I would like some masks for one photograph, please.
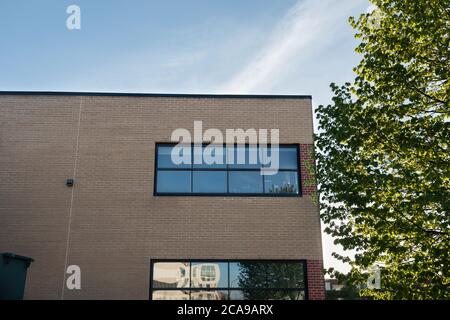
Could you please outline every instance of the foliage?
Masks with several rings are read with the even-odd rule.
[[[374,262],[382,264],[382,291],[364,289],[364,295],[385,299],[450,299],[450,268],[449,264],[450,222],[450,111],[449,106],[450,80],[450,0],[371,0],[376,7],[372,12],[363,14],[357,19],[351,18],[350,23],[357,32],[356,37],[361,41],[356,50],[363,58],[355,69],[357,76],[353,83],[342,86],[330,85],[334,94],[332,105],[320,106],[316,109],[320,132],[316,138],[317,175],[319,183],[321,214],[327,230],[344,249],[352,249],[358,251],[354,258],[333,254],[339,259],[352,265],[352,273],[357,279]]]
[[[337,292],[327,292],[327,299],[337,299],[339,298],[348,300],[373,299],[373,295],[371,291],[367,289],[367,281],[370,275],[370,272],[366,271],[361,272],[359,269],[354,268],[346,274],[342,273],[338,271],[333,268],[329,268],[324,272],[333,279],[336,279],[338,283],[344,285],[342,289],[336,293]],[[378,296],[379,299],[382,296]],[[380,295],[380,292],[377,293]]]
[[[307,176],[306,174],[306,179],[302,181],[303,185],[302,187],[314,187],[314,190],[317,190],[317,185],[316,170],[315,161],[313,160],[308,160],[311,159],[315,159],[315,155],[314,150],[310,149],[312,150],[308,150],[308,159],[303,159],[303,165],[306,170]],[[318,205],[318,195],[317,191],[313,191],[310,195],[311,200],[314,204]]]

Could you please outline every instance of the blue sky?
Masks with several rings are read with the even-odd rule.
[[[139,0],[0,0],[0,90],[91,91],[124,92],[295,94],[312,94],[314,105],[330,103],[330,82],[342,83],[353,78],[352,68],[360,59],[353,49],[357,44],[347,18],[368,11],[369,0],[276,0],[267,1],[245,0],[197,0],[161,1]],[[66,25],[66,7],[76,3],[81,9],[81,30],[67,30]],[[329,237],[324,236],[325,265],[342,268],[332,260],[330,253],[333,246]]]

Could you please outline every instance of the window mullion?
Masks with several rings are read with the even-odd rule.
[[[268,192],[268,187],[272,185],[266,186],[266,182],[269,178],[263,175],[260,180],[255,177],[255,174],[249,174],[244,178],[245,173],[258,172],[261,168],[238,166],[235,168],[230,164],[229,151],[226,145],[224,145],[224,152],[225,166],[219,167],[199,166],[198,168],[194,166],[194,154],[195,144],[190,144],[191,156],[191,162],[190,166],[184,167],[168,166],[166,158],[164,161],[164,167],[160,168],[163,162],[159,163],[159,157],[169,156],[166,149],[161,153],[161,148],[166,148],[174,144],[157,144],[155,153],[156,157],[155,162],[155,195],[201,195],[218,196],[222,195],[239,196],[301,196],[301,175],[298,163],[296,169],[288,167],[278,169],[279,172],[287,174],[273,177],[273,185],[285,186],[289,178],[290,184],[296,184],[296,192],[287,191],[282,189],[282,192]],[[218,176],[211,175],[209,179],[207,174],[195,174],[196,170],[198,172],[224,172],[219,180],[226,184],[220,189],[212,189],[208,193],[208,183],[213,183]],[[189,192],[181,191],[177,192],[174,190],[180,190],[180,185],[175,182],[180,178],[185,179],[190,178],[190,183],[185,188],[189,187]],[[239,182],[246,182],[247,187],[242,188],[237,188],[235,193],[231,193],[233,177],[239,185]],[[162,190],[158,181],[160,172],[170,172],[171,170],[175,173],[171,175],[170,173],[164,174],[164,186]],[[285,156],[292,155],[292,151],[283,153],[283,163],[288,163],[293,161]],[[202,184],[202,189],[195,193],[196,184],[195,180]],[[291,173],[296,174],[296,178],[292,181]],[[298,148],[295,153],[299,164]],[[166,179],[176,179],[172,186],[170,180]],[[186,172],[183,178],[182,172]],[[289,145],[284,148],[291,148]],[[180,172],[177,176],[175,172]],[[283,177],[287,175],[291,178]],[[247,144],[244,148],[248,149]],[[238,151],[235,145],[236,153]],[[279,149],[283,149],[282,145]],[[262,182],[262,186],[258,185]]]

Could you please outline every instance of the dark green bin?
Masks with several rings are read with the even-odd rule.
[[[34,260],[31,258],[10,253],[0,253],[0,300],[19,300],[23,299],[24,292],[27,272],[27,270],[30,265]]]

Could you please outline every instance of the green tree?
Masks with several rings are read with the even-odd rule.
[[[363,14],[357,19],[350,18],[350,23],[357,32],[356,37],[361,41],[356,51],[362,55],[362,60],[354,70],[357,76],[353,83],[342,86],[330,85],[334,93],[333,104],[316,108],[320,132],[316,137],[317,176],[319,181],[321,215],[327,230],[344,249],[353,249],[357,252],[354,258],[333,254],[339,259],[352,265],[352,275],[357,279],[373,262],[382,265],[381,290],[364,290],[363,295],[386,299],[450,299],[450,267],[449,263],[450,225],[450,112],[449,108],[450,76],[450,0],[371,0],[375,7],[372,12]]]

